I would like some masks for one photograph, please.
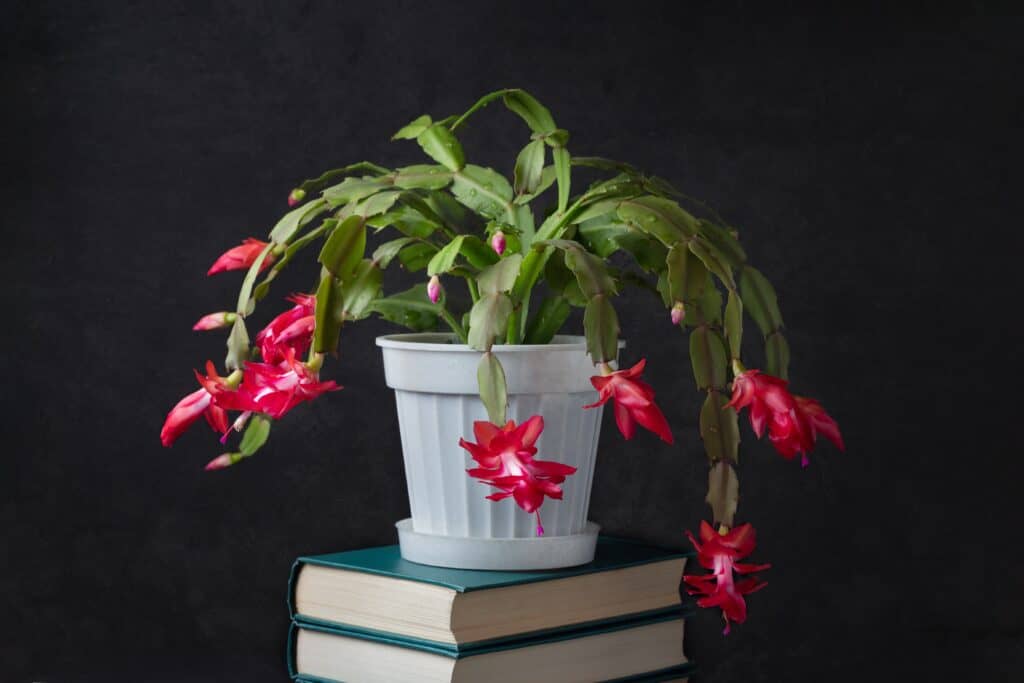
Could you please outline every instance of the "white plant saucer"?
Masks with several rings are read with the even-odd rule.
[[[512,571],[554,569],[581,565],[591,562],[594,557],[600,525],[588,521],[582,533],[563,536],[543,536],[528,538],[486,538],[456,537],[414,532],[411,517],[395,523],[398,531],[401,556],[406,560],[426,565],[475,570],[508,570]]]

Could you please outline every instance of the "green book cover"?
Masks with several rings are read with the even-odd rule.
[[[553,570],[531,571],[490,571],[453,569],[412,563],[401,558],[398,545],[392,545],[299,558],[293,565],[288,586],[288,603],[290,616],[295,622],[320,628],[340,628],[452,656],[488,648],[496,644],[506,644],[561,632],[574,632],[649,617],[677,617],[685,608],[681,605],[594,621],[580,623],[489,640],[457,645],[376,631],[364,628],[324,621],[299,614],[295,609],[294,591],[299,571],[303,565],[310,564],[362,572],[437,585],[461,592],[477,591],[543,581],[567,578],[598,572],[615,570],[649,563],[692,556],[692,551],[675,551],[625,539],[601,536],[598,541],[594,561],[585,565]]]
[[[564,578],[640,565],[675,558],[692,557],[693,551],[675,551],[625,539],[601,536],[598,540],[594,561],[585,565],[560,569],[533,571],[489,571],[454,569],[418,564],[402,559],[397,544],[321,555],[300,557],[293,565],[289,588],[289,612],[294,616],[293,596],[294,580],[303,563],[363,572],[443,586],[459,592],[475,591]]]
[[[467,652],[458,652],[442,647],[434,647],[424,642],[417,643],[405,638],[371,632],[364,629],[354,629],[295,621],[290,625],[286,655],[289,675],[297,681],[311,683],[344,683],[307,675],[300,676],[296,668],[296,641],[300,630],[305,629],[431,652],[435,654],[457,659],[510,649],[557,642],[678,619],[681,615],[676,611],[672,613],[655,614],[613,623],[606,623],[586,628],[565,630],[537,635],[533,637],[499,642]],[[682,665],[617,679],[605,683],[629,683],[645,681],[665,681],[687,676],[693,671],[694,663],[688,662]]]
[[[685,678],[693,674],[695,667],[691,662],[682,665],[644,674],[603,682],[607,683],[661,683],[667,681],[674,681]],[[297,676],[293,679],[297,683],[344,683],[344,682],[314,677]]]

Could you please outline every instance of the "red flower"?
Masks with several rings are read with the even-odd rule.
[[[770,439],[777,451],[787,460],[800,453],[803,467],[808,464],[807,453],[813,448],[819,432],[831,441],[842,451],[845,447],[837,424],[815,400],[791,394],[787,389],[788,381],[751,369],[738,374],[733,382],[733,395],[727,405],[738,411],[749,406],[751,425],[758,437],[762,436],[767,425]]]
[[[533,460],[537,450],[533,445],[543,430],[544,426],[543,418],[537,414],[518,426],[511,420],[503,427],[484,421],[474,421],[474,434],[478,443],[467,442],[464,438],[459,440],[459,445],[468,451],[479,467],[467,470],[469,475],[501,490],[486,497],[491,500],[496,501],[512,496],[517,504],[528,513],[537,512],[546,496],[560,500],[564,494],[560,486],[566,477],[575,473],[577,468],[565,464],[552,461]],[[538,534],[543,534],[538,513]]]
[[[283,361],[287,356],[289,348],[293,350],[297,356],[306,352],[310,346],[315,323],[315,296],[303,294],[294,294],[287,298],[297,305],[276,317],[262,330],[256,335],[255,343],[259,346],[263,362],[274,364]]]
[[[638,378],[645,366],[644,358],[631,368],[614,372],[606,376],[593,376],[590,383],[599,391],[599,401],[583,408],[591,408],[605,404],[611,398],[615,399],[614,409],[616,422],[621,433],[628,440],[634,436],[637,423],[656,434],[665,442],[672,444],[673,438],[670,428],[664,415],[654,402],[654,391],[650,386]]]
[[[700,528],[700,544],[688,530],[687,535],[698,553],[697,559],[701,566],[713,572],[705,575],[684,575],[683,579],[690,586],[687,590],[690,595],[701,595],[696,604],[701,607],[720,607],[726,624],[723,633],[727,635],[730,630],[730,622],[743,623],[746,619],[746,603],[743,596],[756,591],[768,585],[756,577],[750,577],[736,581],[733,573],[748,574],[769,569],[771,564],[747,564],[736,562],[751,554],[755,548],[755,529],[748,523],[735,528],[723,534],[715,531],[706,521],[702,521]]]
[[[209,269],[207,274],[211,275],[222,272],[245,269],[250,267],[268,243],[252,238],[246,238],[241,245],[231,248],[220,256]],[[264,270],[276,259],[272,251],[264,259],[261,265],[260,272]]]
[[[822,434],[841,451],[845,451],[845,445],[837,423],[832,417],[827,414],[819,402],[813,399],[800,396],[794,396],[797,406],[797,412],[808,425],[812,436],[812,440],[816,440],[818,433]]]
[[[196,372],[197,379],[202,386],[196,391],[186,396],[168,413],[160,435],[162,444],[167,448],[190,427],[200,416],[204,416],[215,432],[222,433],[228,431],[228,418],[226,410],[215,401],[215,397],[232,391],[218,375],[212,362],[208,361],[206,366],[207,376],[203,376]]]
[[[280,418],[300,403],[310,401],[327,392],[342,389],[332,380],[323,382],[319,381],[319,374],[295,358],[295,349],[289,349],[283,363],[277,364],[247,362],[242,383],[243,392],[250,402],[248,406],[240,406],[240,409],[264,413],[276,419]]]

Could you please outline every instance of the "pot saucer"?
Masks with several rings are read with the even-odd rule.
[[[410,517],[396,523],[402,558],[408,561],[435,566],[476,570],[502,570],[513,571],[555,569],[586,564],[593,561],[600,525],[588,521],[582,533],[562,536],[542,536],[526,538],[479,538],[446,536],[415,532]]]

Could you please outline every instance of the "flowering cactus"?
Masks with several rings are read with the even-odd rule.
[[[490,421],[476,423],[476,442],[460,441],[479,465],[467,472],[495,489],[488,497],[537,515],[546,497],[561,498],[561,484],[574,470],[553,460],[535,460],[533,444],[544,424],[539,415],[518,426],[508,420],[505,372],[491,349],[494,344],[546,344],[563,326],[573,308],[582,308],[587,351],[598,370],[592,380],[601,404],[613,400],[615,420],[625,439],[633,438],[638,424],[671,445],[673,438],[668,419],[654,401],[654,389],[639,378],[644,362],[616,371],[619,325],[614,302],[622,289],[632,286],[654,294],[687,342],[696,385],[705,394],[698,425],[710,466],[708,499],[713,525],[701,521],[700,542],[690,535],[711,575],[686,577],[705,607],[721,607],[727,622],[741,623],[747,614],[743,596],[764,585],[754,580],[733,582],[733,574],[768,567],[735,563],[755,550],[753,526],[735,524],[739,485],[736,469],[739,442],[738,411],[747,408],[757,436],[767,430],[774,447],[787,459],[800,453],[805,464],[819,433],[843,448],[839,427],[817,401],[790,394],[786,382],[790,354],[774,289],[761,272],[751,266],[734,230],[706,206],[683,195],[665,181],[626,164],[596,157],[571,157],[568,132],[556,125],[549,111],[525,91],[512,89],[487,94],[461,115],[435,120],[425,114],[400,129],[392,139],[415,141],[431,162],[388,169],[366,161],[336,169],[301,183],[286,196],[290,209],[263,240],[249,238],[217,259],[208,274],[246,268],[235,310],[203,316],[196,330],[228,329],[225,377],[209,364],[205,375],[196,374],[202,388],[184,397],[169,414],[160,438],[168,446],[202,415],[227,444],[233,431],[244,431],[237,448],[210,460],[207,470],[223,469],[253,455],[266,443],[272,423],[300,404],[341,387],[319,377],[326,355],[336,352],[343,326],[374,314],[419,332],[446,325],[457,339],[480,352],[479,389]],[[525,123],[531,135],[513,165],[512,182],[495,170],[468,163],[456,134],[469,118],[493,102],[501,102]],[[293,307],[280,313],[250,341],[248,324],[282,268],[315,244],[321,274],[314,291],[289,297]],[[739,357],[746,313],[764,337],[765,371],[746,370]],[[407,291],[383,295],[382,272],[396,262],[410,272],[425,271],[424,282]],[[572,167],[593,168],[609,176],[573,195]],[[445,293],[461,281],[472,304],[464,311]],[[552,209],[541,217],[532,208],[539,197],[551,197]],[[612,266],[609,258],[622,252],[630,265]],[[543,296],[535,291],[542,279],[547,285]],[[369,237],[385,236],[370,250]],[[228,411],[240,413],[232,423]]]

